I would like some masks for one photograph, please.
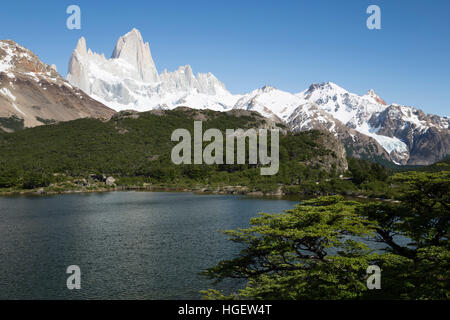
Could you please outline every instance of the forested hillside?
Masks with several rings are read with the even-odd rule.
[[[283,125],[278,125],[284,133],[280,138],[280,170],[276,176],[261,176],[258,165],[174,165],[169,157],[175,142],[171,142],[171,133],[178,128],[185,128],[192,132],[194,120],[203,120],[203,131],[209,128],[228,129],[269,128],[277,125],[256,113],[244,111],[219,112],[209,111],[198,111],[186,108],[179,108],[171,111],[155,111],[143,113],[123,112],[108,121],[84,119],[27,129],[13,133],[0,133],[0,188],[5,192],[42,188],[49,192],[61,192],[71,190],[91,191],[101,188],[158,186],[176,188],[201,189],[205,191],[262,192],[294,194],[367,193],[374,195],[385,195],[390,171],[377,164],[359,160],[349,159],[347,168],[347,158],[339,153],[339,143],[332,135],[318,131],[311,131],[293,134],[287,133]],[[116,181],[105,186],[106,177],[113,177]]]

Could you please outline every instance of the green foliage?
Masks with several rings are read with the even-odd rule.
[[[386,243],[395,233],[401,233],[413,241],[412,245],[418,248],[423,248],[431,246],[440,246],[445,243],[449,237],[450,187],[450,171],[436,173],[413,172],[398,174],[393,177],[393,181],[401,185],[401,194],[399,198],[400,203],[378,203],[370,204],[364,209],[369,218],[378,219],[380,226],[379,232]],[[409,257],[415,257],[411,253]]]
[[[190,109],[178,109],[158,114],[150,112],[137,114],[123,113],[107,122],[91,119],[84,119],[27,129],[10,134],[0,134],[0,188],[13,188],[20,189],[56,183],[55,174],[68,180],[75,178],[86,178],[95,173],[114,177],[128,186],[139,185],[146,183],[171,187],[204,186],[216,187],[225,186],[247,186],[249,191],[277,191],[280,185],[300,193],[333,193],[337,187],[348,188],[335,179],[337,173],[324,171],[320,166],[308,165],[304,162],[314,161],[315,157],[330,153],[318,141],[322,133],[315,131],[280,136],[280,172],[275,176],[261,176],[259,167],[255,165],[174,165],[170,159],[171,151],[176,142],[171,142],[171,135],[174,130],[180,128],[188,128],[193,138],[193,127],[194,119],[203,118],[203,130],[216,127],[223,132],[227,129],[248,129],[262,124],[262,118],[256,115],[240,116],[207,110],[200,112]],[[333,178],[333,184],[325,181]],[[316,187],[316,182],[320,182],[320,186]],[[42,174],[43,178],[35,177]]]
[[[42,187],[46,187],[50,185],[50,180],[51,182],[50,176],[49,176],[45,174],[41,174],[34,172],[29,172],[24,175],[23,180],[23,188],[26,189],[33,189]]]
[[[391,187],[391,182],[390,178],[394,172],[393,170],[385,167],[377,163],[366,161],[367,160],[348,158],[349,169],[349,173],[351,177],[351,181],[356,185],[358,189],[363,191],[367,195],[373,197],[391,198],[395,192]]]
[[[0,188],[11,188],[15,186],[18,183],[17,178],[17,171],[13,169],[5,170],[5,168],[4,167],[0,167]]]
[[[205,272],[206,276],[219,281],[229,277],[248,279],[247,286],[234,297],[242,298],[273,299],[309,299],[320,298],[327,299],[356,297],[365,290],[362,280],[369,262],[367,257],[368,247],[364,244],[354,241],[351,237],[372,235],[376,226],[369,221],[360,218],[356,211],[361,203],[345,200],[341,195],[305,201],[293,209],[281,214],[262,214],[258,217],[251,219],[249,229],[226,232],[232,241],[246,245],[238,258],[222,262]],[[214,291],[204,292],[208,298],[215,298]],[[340,254],[329,255],[330,250]]]
[[[386,182],[392,172],[388,169],[382,166],[377,163],[367,161],[359,159],[349,158],[348,161],[349,166],[349,170],[351,174],[353,182],[359,185],[364,183],[368,183],[376,181]]]
[[[305,196],[337,194],[352,195],[362,193],[366,195],[389,198],[395,195],[390,178],[393,172],[377,164],[361,160],[349,159],[349,178],[340,178],[341,173],[334,169],[326,171],[320,163],[320,158],[337,156],[323,146],[323,133],[316,131],[280,135],[280,166],[278,174],[274,176],[261,176],[259,165],[174,165],[170,159],[172,147],[177,143],[171,141],[171,134],[175,129],[184,128],[190,131],[193,138],[193,119],[203,119],[203,129],[216,128],[223,132],[227,129],[248,129],[264,124],[262,118],[255,114],[237,116],[230,113],[215,112],[210,110],[200,111],[184,108],[180,108],[172,111],[138,113],[124,112],[106,122],[92,119],[84,119],[27,129],[12,133],[0,133],[0,189],[19,190],[36,186],[61,190],[63,183],[70,189],[75,187],[70,181],[81,178],[88,179],[91,174],[111,176],[117,179],[118,186],[131,187],[142,187],[148,185],[176,188],[206,188],[216,190],[230,186],[244,186],[247,192],[256,191],[270,193],[280,192]]]
[[[56,122],[56,120],[50,119],[40,118],[42,117],[37,116],[36,119],[37,120],[44,124],[48,125],[51,124],[55,124]]]
[[[450,173],[412,173],[396,175],[394,180],[403,184],[401,202],[379,202],[362,203],[345,200],[342,196],[322,197],[304,202],[283,214],[262,214],[250,220],[251,228],[224,232],[235,242],[245,247],[235,259],[223,261],[203,273],[218,282],[228,278],[238,278],[246,280],[245,288],[235,293],[225,294],[216,290],[203,291],[205,299],[421,299],[450,299],[449,275],[450,271],[449,222],[449,189]],[[382,271],[382,290],[368,290],[366,286],[366,270],[369,265],[378,265]],[[377,252],[368,249],[368,241],[384,244],[383,249]],[[407,244],[399,242],[399,237],[411,240]]]
[[[0,127],[1,127],[9,129],[13,131],[15,131],[22,130],[24,127],[24,120],[14,115],[13,116],[6,118],[0,118]],[[0,128],[0,132],[4,131]]]

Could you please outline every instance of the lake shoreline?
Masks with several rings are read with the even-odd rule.
[[[247,190],[247,187],[237,186],[229,186],[214,189],[206,187],[191,188],[187,187],[148,186],[143,187],[141,186],[118,186],[114,187],[101,187],[93,189],[76,189],[54,190],[46,190],[45,188],[41,188],[28,190],[18,190],[0,191],[0,196],[18,196],[22,195],[25,196],[29,195],[38,196],[46,196],[64,194],[102,193],[111,192],[125,192],[129,191],[148,192],[188,192],[196,194],[234,195],[239,195],[261,197],[280,197],[293,196],[297,195],[301,196],[301,194],[287,194],[280,191],[263,192],[261,191],[251,191]]]
[[[374,200],[396,202],[395,200],[387,198],[375,197],[368,196],[360,193],[350,193],[346,194],[336,193],[314,193],[312,194],[307,192],[294,194],[282,192],[280,187],[277,191],[262,192],[264,191],[254,191],[248,190],[248,187],[238,186],[227,186],[220,188],[197,187],[199,188],[179,187],[155,186],[117,186],[115,187],[100,187],[92,190],[84,189],[50,190],[43,188],[28,190],[22,190],[0,191],[0,197],[23,196],[37,196],[42,197],[58,195],[83,194],[136,191],[134,192],[163,192],[186,193],[191,193],[199,195],[232,195],[266,199],[291,200],[302,200],[320,196],[335,195],[341,195],[349,198],[365,200]]]

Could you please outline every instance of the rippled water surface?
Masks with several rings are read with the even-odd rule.
[[[248,226],[249,219],[259,212],[276,213],[293,207],[296,202],[285,200],[251,199],[234,196],[214,195],[199,195],[184,193],[114,192],[115,193],[62,195],[47,197],[0,197],[0,299],[196,299],[200,297],[199,290],[211,288],[210,282],[198,273],[222,260],[237,254],[240,249],[217,230],[244,228]],[[66,268],[70,265],[79,265],[82,275],[81,290],[68,290],[66,286]],[[230,282],[222,285],[224,289],[233,289],[239,284]]]

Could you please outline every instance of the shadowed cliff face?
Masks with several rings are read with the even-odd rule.
[[[356,158],[369,159],[373,159],[392,162],[393,158],[385,150],[376,140],[357,131],[345,125],[340,121],[321,109],[319,106],[313,103],[307,103],[298,107],[289,118],[287,124],[293,131],[297,132],[312,130],[318,130],[329,133],[330,141],[337,142],[345,147],[348,155]]]
[[[13,131],[25,127],[31,127],[63,121],[68,121],[88,117],[103,119],[109,118],[116,112],[91,98],[80,90],[74,87],[61,77],[54,68],[40,61],[38,57],[28,50],[10,40],[0,40],[0,126],[6,131]]]
[[[392,105],[375,117],[374,115],[370,120],[372,126],[378,128],[378,133],[391,137],[396,137],[402,140],[407,146],[409,150],[409,160],[404,164],[413,165],[428,165],[443,159],[450,154],[450,132],[449,127],[450,119],[443,117],[442,118],[435,115],[427,115],[421,110],[410,107],[396,105]]]

